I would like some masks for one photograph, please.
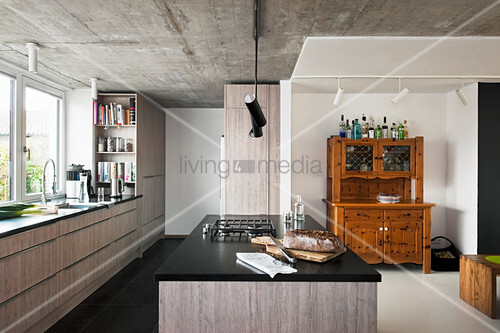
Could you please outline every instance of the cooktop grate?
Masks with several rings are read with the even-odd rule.
[[[218,219],[211,228],[210,232],[212,237],[219,236],[243,236],[254,237],[272,234],[270,235],[276,236],[276,230],[271,220],[269,219],[246,219]]]

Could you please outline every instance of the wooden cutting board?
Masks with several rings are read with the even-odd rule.
[[[318,252],[300,250],[290,249],[286,249],[298,259],[317,262],[326,262],[346,252],[346,246],[341,251],[332,253]],[[275,245],[271,238],[266,236],[261,237],[255,237],[251,239],[251,243],[262,245],[266,245],[266,252],[276,258],[285,259],[281,252],[279,248]],[[283,240],[278,239],[279,243]]]

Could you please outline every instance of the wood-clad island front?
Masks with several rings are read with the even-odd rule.
[[[423,273],[431,273],[431,208],[436,204],[423,202],[423,181],[423,136],[404,140],[382,139],[369,139],[353,140],[334,136],[327,141],[327,198],[323,200],[326,204],[327,229],[340,237],[349,248],[370,264],[385,263],[393,264],[406,263],[422,264]],[[393,203],[381,203],[376,199],[379,194],[400,195],[400,201]]]
[[[252,244],[249,238],[234,236],[225,238],[203,235],[202,230],[206,224],[213,224],[221,216],[207,215],[195,229],[158,270],[154,275],[159,284],[159,332],[377,332],[377,283],[381,281],[381,275],[350,250],[344,254],[324,264],[299,260],[296,266],[297,272],[292,274],[279,274],[272,278],[268,275],[236,260],[236,252],[257,252],[263,249],[258,245]],[[276,230],[277,237],[282,238],[285,228],[279,216],[258,215],[272,220]],[[307,215],[303,229],[323,229],[320,224]]]

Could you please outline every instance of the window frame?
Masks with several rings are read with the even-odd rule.
[[[65,104],[65,92],[47,84],[26,76],[22,74],[22,84],[18,85],[22,91],[20,104],[22,107],[18,108],[18,113],[17,117],[20,121],[16,126],[16,135],[19,139],[19,145],[16,145],[17,149],[19,163],[16,163],[20,177],[15,176],[18,182],[17,187],[19,195],[16,196],[17,201],[36,201],[41,199],[41,193],[26,194],[26,154],[24,150],[26,143],[26,88],[29,87],[51,95],[60,99],[60,104],[58,120],[59,136],[57,147],[59,158],[56,162],[57,182],[58,189],[55,197],[63,197],[65,194],[64,173],[65,157]]]
[[[4,201],[0,201],[0,205],[7,204],[15,202],[16,192],[15,185],[16,187],[16,174],[15,161],[16,163],[15,144],[16,140],[15,135],[15,118],[17,103],[16,99],[17,97],[17,88],[18,84],[16,75],[10,71],[0,68],[0,75],[12,79],[14,87],[11,86],[10,99],[11,105],[9,127],[9,159],[10,163],[9,168],[10,179],[9,194],[10,200]]]

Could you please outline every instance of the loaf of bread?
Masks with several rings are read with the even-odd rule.
[[[293,230],[286,231],[284,236],[283,243],[284,247],[292,249],[320,252],[338,252],[344,248],[343,242],[334,234],[326,231],[316,230],[311,230],[291,229]]]

